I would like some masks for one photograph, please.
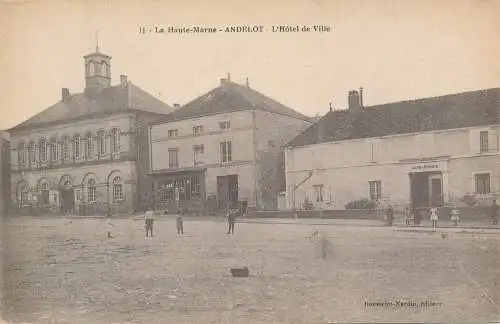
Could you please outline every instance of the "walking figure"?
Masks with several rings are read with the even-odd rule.
[[[432,226],[434,229],[438,227],[438,212],[437,208],[433,207],[430,210],[430,219],[432,222]]]
[[[153,234],[153,225],[155,217],[154,212],[153,212],[150,207],[145,213],[144,215],[145,221],[145,225],[146,237],[148,237],[150,231],[151,235],[150,235],[152,238]]]
[[[181,214],[178,214],[176,220],[177,233],[178,235],[182,235],[184,234],[183,229],[183,219]]]
[[[452,221],[454,225],[454,226],[458,226],[458,225],[460,218],[460,212],[457,208],[453,208],[450,213],[450,218]]]
[[[228,233],[226,234],[234,234],[235,218],[235,214],[233,210],[229,209],[227,216],[228,222]]]
[[[498,206],[496,202],[496,199],[493,199],[491,210],[491,214],[493,221],[493,225],[497,225],[498,223]]]
[[[394,213],[392,205],[389,205],[387,210],[386,211],[386,216],[387,226],[392,226],[394,218]]]

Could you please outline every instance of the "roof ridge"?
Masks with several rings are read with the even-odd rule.
[[[261,97],[262,101],[266,101],[267,100],[279,106],[288,112],[289,114],[300,116],[305,118],[308,120],[311,118],[287,106],[275,99],[263,93],[245,85],[240,84],[231,82],[231,84],[237,85],[236,86],[236,88],[239,93],[245,97],[245,100],[249,102],[251,105],[255,105],[245,96],[245,91],[249,91],[254,94],[260,97]],[[280,112],[274,111],[268,111],[274,113],[278,113]],[[260,107],[265,110],[264,107]]]
[[[471,90],[463,92],[454,93],[450,93],[442,95],[420,98],[409,99],[384,103],[367,106],[363,106],[364,109],[369,108],[382,108],[386,106],[397,104],[401,104],[416,103],[422,102],[428,100],[428,101],[454,97],[459,96],[475,94],[483,92],[485,93],[490,92],[496,90],[500,90],[500,87],[492,87],[494,88],[483,89]]]

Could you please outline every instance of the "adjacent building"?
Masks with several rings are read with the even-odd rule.
[[[9,203],[10,199],[10,135],[6,132],[0,130],[0,217],[4,215],[8,212]]]
[[[150,128],[151,175],[155,180],[155,204],[157,208],[216,209],[246,205],[250,208],[265,209],[277,209],[278,194],[285,189],[284,166],[284,157],[281,147],[297,135],[311,124],[309,118],[252,89],[249,84],[243,85],[232,82],[228,76],[219,86],[178,109]]]
[[[330,110],[322,119],[287,144],[286,153],[286,204],[288,209],[302,209],[307,205],[317,209],[343,209],[349,202],[364,199],[386,203],[406,205],[412,203],[415,207],[440,206],[450,203],[461,204],[467,199],[486,202],[500,192],[500,158],[499,147],[500,89],[496,88],[367,107],[362,106],[362,91],[349,91],[347,110],[337,111]]]
[[[11,198],[13,210],[22,213],[46,212],[57,213],[73,212],[84,215],[99,215],[132,212],[151,205],[152,201],[151,193],[152,183],[147,174],[149,167],[148,123],[174,111],[171,107],[131,83],[125,75],[121,75],[119,84],[111,86],[111,57],[100,52],[98,47],[95,52],[84,56],[85,78],[85,88],[82,93],[70,94],[69,89],[63,88],[60,101],[17,126],[9,130],[11,134]]]

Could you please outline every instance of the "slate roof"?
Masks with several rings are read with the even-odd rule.
[[[436,97],[405,101],[365,107],[355,111],[344,110],[340,111],[330,111],[315,124],[311,126],[287,144],[288,147],[294,147],[327,142],[376,137],[391,135],[478,126],[498,124],[500,119],[500,88],[492,88],[492,89],[473,91]]]
[[[9,131],[57,122],[64,122],[88,116],[94,116],[103,113],[110,113],[135,110],[158,114],[165,115],[173,111],[174,109],[140,88],[129,82],[125,88],[119,85],[104,88],[100,93],[92,92],[87,92],[70,95],[66,100],[62,100],[58,102],[13,128]]]
[[[158,123],[169,121],[192,118],[235,111],[258,109],[304,120],[310,121],[310,118],[254,90],[247,86],[242,85],[225,80],[225,84],[213,89],[207,93],[195,99],[161,119]]]

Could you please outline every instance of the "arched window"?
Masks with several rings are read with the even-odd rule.
[[[86,139],[86,149],[87,147],[86,154],[87,158],[91,157],[93,154],[93,141],[92,134],[90,133],[88,133]]]
[[[45,182],[41,184],[40,189],[41,193],[40,191],[41,196],[40,199],[40,203],[43,205],[48,205],[49,203],[49,186],[47,182]]]
[[[39,142],[39,153],[40,157],[39,158],[41,162],[47,162],[48,158],[47,141],[47,139],[45,138],[41,138]]]
[[[64,136],[63,138],[62,149],[63,159],[65,160],[69,160],[70,156],[70,141],[68,136]]]
[[[105,134],[103,130],[99,131],[97,136],[98,154],[99,156],[103,156],[104,155],[106,151],[105,142]]]
[[[123,200],[124,199],[123,190],[123,186],[121,177],[117,176],[113,178],[113,202],[119,202]]]
[[[73,154],[75,160],[80,159],[80,136],[78,135],[77,134],[74,138],[74,150]]]
[[[117,128],[113,128],[111,131],[111,147],[112,153],[114,153],[119,152],[120,142],[120,130]]]
[[[88,203],[95,203],[96,201],[96,181],[93,179],[89,179],[88,184]]]
[[[18,149],[17,147],[18,153],[18,161],[19,165],[24,165],[26,161],[25,160],[25,144],[26,143],[22,142],[18,144]]]
[[[92,76],[95,74],[95,69],[94,62],[90,61],[92,62],[89,62],[89,75]]]
[[[108,66],[106,62],[104,61],[102,61],[101,64],[101,75],[104,76],[108,76]]]

